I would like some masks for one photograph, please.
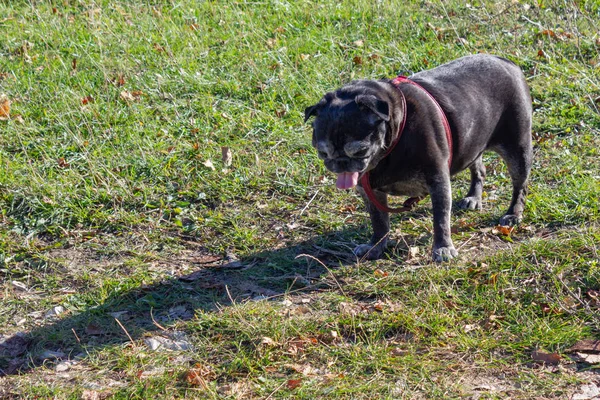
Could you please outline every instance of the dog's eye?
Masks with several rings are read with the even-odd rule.
[[[368,151],[368,149],[364,149],[364,150],[359,151],[353,154],[352,157],[355,158],[366,158]]]
[[[328,157],[327,153],[322,151],[318,151],[318,156],[322,158],[326,158]]]

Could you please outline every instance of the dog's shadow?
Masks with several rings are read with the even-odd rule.
[[[331,270],[360,262],[352,252],[352,244],[368,237],[369,233],[365,224],[315,237],[276,249],[258,252],[237,260],[218,257],[211,263],[211,255],[199,251],[194,258],[210,262],[203,264],[199,263],[192,273],[167,279],[153,284],[115,293],[100,304],[86,308],[80,312],[66,312],[52,320],[48,320],[41,326],[9,336],[0,336],[0,376],[26,373],[44,364],[77,358],[85,358],[87,354],[111,346],[121,345],[129,341],[135,341],[175,329],[179,322],[193,319],[197,312],[214,312],[235,302],[280,298],[289,293],[335,287],[334,283],[327,277]]]

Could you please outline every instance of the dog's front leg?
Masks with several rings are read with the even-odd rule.
[[[452,201],[450,179],[448,172],[437,174],[427,179],[427,183],[432,200],[434,233],[433,242],[433,251],[432,256],[434,261],[438,262],[447,261],[453,258],[458,254],[452,243],[451,235],[450,218]]]
[[[375,207],[375,206],[368,198],[362,187],[358,186],[357,190],[363,199],[370,217],[373,230],[373,234],[369,244],[363,244],[356,247],[353,252],[357,257],[364,258],[371,260],[380,259],[387,245],[389,230],[389,213],[381,211]],[[378,202],[387,207],[387,194],[376,190],[373,191],[373,192]]]

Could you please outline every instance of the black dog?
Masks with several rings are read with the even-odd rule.
[[[434,222],[433,257],[435,261],[449,260],[457,255],[450,236],[451,189],[449,177],[467,168],[471,170],[471,185],[467,196],[457,206],[466,209],[480,209],[485,170],[481,154],[488,149],[497,152],[506,162],[513,186],[512,200],[507,212],[500,220],[500,225],[511,225],[521,221],[532,159],[531,125],[532,109],[529,89],[521,71],[513,62],[489,54],[464,57],[434,69],[412,75],[409,82],[396,80],[356,81],[324,96],[316,105],[306,108],[304,118],[314,117],[313,145],[329,170],[338,174],[337,187],[341,189],[356,187],[366,203],[374,231],[370,243],[355,247],[354,254],[371,259],[380,258],[386,247],[389,230],[389,217],[386,195],[431,196]]]

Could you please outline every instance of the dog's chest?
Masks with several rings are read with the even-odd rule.
[[[415,179],[411,180],[399,181],[392,184],[386,185],[379,188],[377,190],[384,192],[390,195],[399,196],[408,196],[413,197],[424,196],[428,194],[428,189],[424,181],[424,180]]]

